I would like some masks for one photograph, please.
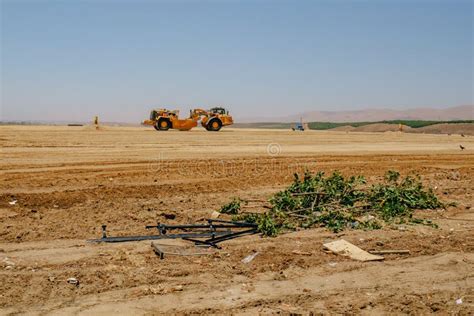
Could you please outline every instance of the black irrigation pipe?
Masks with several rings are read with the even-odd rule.
[[[157,228],[159,232],[159,235],[125,236],[107,237],[106,225],[102,225],[102,238],[89,240],[87,242],[106,242],[111,243],[137,241],[165,239],[176,239],[180,238],[194,241],[197,243],[204,243],[216,247],[216,243],[235,238],[248,234],[257,232],[257,224],[253,223],[234,221],[236,222],[216,219],[208,219],[208,224],[167,225],[165,224],[151,225],[147,225],[145,229]],[[167,234],[167,230],[197,230],[193,232],[174,234]],[[232,228],[237,229],[248,228],[247,230],[235,231],[231,231]],[[208,238],[203,241],[193,240],[197,238]],[[202,231],[202,229],[207,229],[207,231]],[[218,229],[228,229],[223,231]]]
[[[182,234],[169,234],[153,235],[131,236],[106,237],[104,238],[88,240],[88,242],[92,242],[96,243],[103,242],[111,243],[126,242],[136,241],[151,240],[168,239],[191,238],[206,238],[214,236],[221,236],[230,234],[224,231],[222,232],[211,232],[213,233],[207,232],[196,233]]]

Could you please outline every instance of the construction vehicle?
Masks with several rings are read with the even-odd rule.
[[[305,129],[308,129],[308,125],[307,123],[303,123],[303,119],[301,118],[300,117],[300,122],[295,124],[292,128],[293,131],[305,131]]]
[[[191,118],[185,119],[179,119],[179,110],[173,110],[175,111],[164,109],[155,109],[151,111],[149,120],[146,120],[142,123],[146,125],[151,125],[158,131],[165,131],[170,129],[170,128],[182,130],[189,130],[197,126],[197,121]]]
[[[191,110],[189,118],[183,119],[179,119],[179,110],[155,109],[150,112],[150,119],[143,122],[144,125],[152,125],[158,131],[165,131],[170,129],[177,129],[183,131],[187,131],[197,126],[198,122],[201,121],[201,125],[209,131],[219,131],[223,126],[227,126],[233,124],[233,120],[228,111],[221,107],[216,107],[209,110],[197,109]]]
[[[225,108],[221,107],[212,108],[203,115],[201,115],[201,124],[206,130],[211,131],[218,131],[224,126],[233,125],[233,118],[229,114],[229,113]],[[199,109],[191,111],[193,112],[195,111],[199,111]]]

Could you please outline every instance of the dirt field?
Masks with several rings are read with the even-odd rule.
[[[474,182],[474,136],[387,133],[299,132],[268,130],[225,129],[216,134],[199,129],[188,132],[159,132],[146,128],[120,128],[106,127],[98,131],[88,127],[25,127],[1,126],[0,221],[0,314],[173,314],[285,313],[426,314],[431,313],[472,315],[474,310]],[[157,222],[191,223],[205,218],[233,197],[264,200],[291,182],[293,172],[306,170],[339,171],[347,175],[364,174],[370,183],[381,178],[388,169],[395,169],[404,174],[419,173],[424,183],[434,188],[443,201],[458,203],[444,210],[418,212],[417,216],[434,219],[440,228],[405,225],[372,231],[350,230],[335,234],[322,228],[293,232],[273,238],[264,238],[254,235],[222,243],[223,249],[201,256],[191,257],[169,256],[162,261],[153,253],[149,241],[117,244],[91,244],[85,240],[100,237],[100,225],[107,224],[110,235],[151,234],[143,226]],[[410,249],[410,255],[388,255],[383,262],[361,263],[323,251],[322,243],[343,238],[364,249]],[[255,251],[259,251],[254,260],[246,264],[240,260]],[[78,278],[79,286],[66,283],[69,277]],[[175,214],[175,220],[165,220],[164,214]]]

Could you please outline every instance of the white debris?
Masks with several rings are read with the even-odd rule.
[[[459,171],[453,171],[448,175],[448,179],[452,180],[457,181],[461,179],[461,175],[460,175]]]
[[[462,298],[460,298],[455,301],[457,305],[461,305],[463,302]]]
[[[371,221],[371,220],[375,219],[375,217],[369,214],[368,214],[364,216],[363,219],[365,222]]]
[[[12,261],[7,257],[6,257],[2,260],[3,264],[4,262],[6,266],[15,266],[15,263]]]
[[[18,200],[14,200],[8,203],[11,205],[16,205],[17,201]]]
[[[258,252],[254,252],[253,254],[246,256],[243,260],[242,258],[241,262],[246,264],[251,262],[258,254]]]
[[[347,256],[355,260],[366,262],[364,261],[377,261],[384,260],[384,257],[371,254],[352,244],[343,239],[323,244],[323,247],[335,253],[343,256]]]
[[[75,285],[78,285],[79,283],[79,282],[76,278],[72,277],[67,279],[67,283]]]

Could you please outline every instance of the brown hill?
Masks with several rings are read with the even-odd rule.
[[[313,111],[305,112],[284,117],[263,117],[241,118],[239,122],[299,122],[301,117],[305,122],[364,122],[390,120],[433,120],[438,121],[461,120],[474,120],[474,105],[463,105],[443,109],[427,108],[403,109],[368,109],[353,111]]]
[[[443,124],[436,124],[419,128],[412,128],[408,126],[403,125],[403,132],[414,133],[439,134],[443,134],[474,135],[474,123],[447,123]],[[399,131],[399,124],[374,123],[358,127],[353,127],[348,125],[342,126],[335,128],[329,130],[333,131],[363,132],[395,132]]]
[[[437,124],[415,129],[411,129],[410,132],[414,133],[418,133],[441,134],[455,134],[474,135],[474,123],[460,123],[458,124]]]
[[[359,132],[389,132],[387,131],[395,132],[399,131],[399,126],[400,125],[396,124],[376,123],[375,124],[371,124],[357,127],[352,130],[352,131]],[[412,128],[408,126],[401,126],[403,127],[403,131],[408,131]]]
[[[400,119],[407,120],[436,120],[440,121],[447,120],[470,120],[474,119],[474,105],[465,105],[442,109],[424,108],[400,110],[392,109],[370,109],[355,111],[342,111],[338,112],[322,111],[315,111],[303,113],[300,115],[296,115],[289,118],[290,121],[299,120],[300,117],[303,117],[305,121],[336,122],[350,122],[396,120]]]

